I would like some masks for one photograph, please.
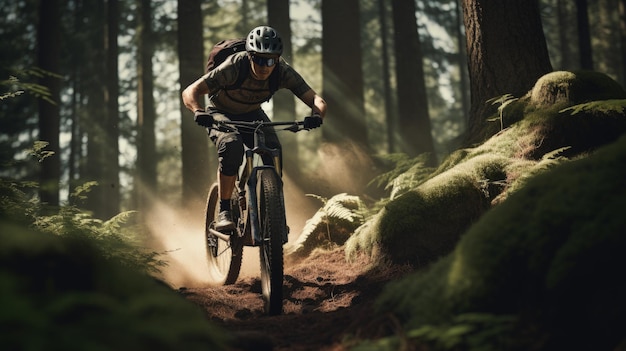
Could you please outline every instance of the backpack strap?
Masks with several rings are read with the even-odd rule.
[[[249,76],[250,72],[250,63],[249,59],[247,55],[246,54],[242,60],[241,60],[239,68],[238,75],[236,81],[232,84],[223,88],[225,90],[234,90],[240,88],[242,85],[244,80]]]

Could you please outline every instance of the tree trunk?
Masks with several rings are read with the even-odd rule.
[[[105,28],[105,4],[104,0],[97,0],[92,5],[86,7],[90,24],[88,29],[89,39],[86,58],[87,63],[82,75],[84,80],[86,96],[81,106],[85,108],[85,130],[87,134],[87,155],[83,175],[85,181],[95,181],[99,184],[92,188],[85,203],[85,207],[93,212],[94,217],[104,219],[104,181],[102,169],[104,161],[105,134],[103,122],[106,118],[105,109],[105,94],[106,70],[104,57],[105,47],[103,32]]]
[[[619,7],[620,29],[620,40],[622,68],[622,73],[621,82],[623,86],[626,86],[626,0],[619,0]]]
[[[576,0],[578,27],[578,39],[580,51],[580,65],[582,69],[589,70],[593,70],[593,65],[590,29],[587,2],[586,0]]]
[[[290,26],[290,0],[267,0],[268,18],[268,24],[278,31],[281,35],[284,47],[282,56],[291,64],[293,64],[292,46],[291,39],[292,34]],[[292,121],[296,119],[301,119],[302,116],[295,116],[296,110],[295,99],[292,93],[287,90],[280,90],[273,96],[273,118],[277,121]],[[297,138],[290,136],[281,138],[284,162],[284,171],[288,173],[292,179],[296,180],[300,179],[300,168],[298,165],[298,156],[299,154]]]
[[[119,175],[120,170],[119,161],[119,109],[118,98],[119,94],[118,73],[118,44],[117,40],[119,29],[119,7],[118,0],[108,0],[107,9],[107,28],[105,45],[106,55],[106,89],[105,93],[106,111],[106,116],[104,128],[105,134],[104,156],[103,179],[103,212],[104,218],[109,218],[114,216],[120,212],[120,198]]]
[[[381,27],[380,32],[382,50],[381,55],[382,64],[383,86],[385,119],[387,126],[387,153],[394,153],[396,148],[395,143],[396,116],[393,112],[393,103],[391,91],[390,62],[389,64],[388,32],[387,17],[386,0],[378,0],[379,18]]]
[[[45,74],[40,81],[41,85],[47,87],[50,92],[50,97],[53,103],[40,99],[38,100],[39,118],[39,139],[49,143],[45,150],[55,152],[52,156],[48,157],[41,162],[39,195],[41,202],[53,206],[59,206],[60,162],[61,154],[59,138],[60,130],[60,78]],[[41,69],[58,75],[60,67],[60,50],[61,30],[59,0],[40,0],[39,7],[38,40],[38,64]]]
[[[338,144],[353,142],[365,150],[370,150],[367,134],[364,106],[360,25],[359,0],[322,0],[322,26],[323,30],[322,47],[323,81],[323,95],[328,105],[328,115],[322,130],[323,139]]]
[[[189,208],[194,208],[203,204],[210,184],[215,178],[215,171],[211,172],[216,162],[211,163],[209,151],[209,140],[204,129],[195,124],[192,113],[186,109],[181,99],[180,107],[181,111],[182,178],[182,198],[185,203],[183,205]],[[204,59],[204,48],[201,0],[178,0],[178,48],[181,95],[182,90],[202,75],[206,63]]]
[[[392,5],[394,23],[396,63],[396,71],[398,102],[398,126],[397,131],[400,138],[399,149],[410,156],[414,156],[424,153],[433,153],[434,149],[425,83],[423,64],[423,57],[416,19],[416,7],[414,1],[400,0],[393,0]]]
[[[152,27],[152,12],[150,0],[140,0],[138,4],[139,18],[137,31],[138,43],[137,79],[138,83],[137,112],[137,181],[134,186],[137,192],[138,208],[143,211],[149,208],[149,196],[155,195],[157,190],[155,125],[156,113],[153,93],[154,84],[152,58],[154,53],[154,41]]]
[[[467,73],[467,60],[466,41],[463,29],[463,15],[460,2],[461,0],[455,0],[456,9],[455,13],[457,22],[456,23],[457,32],[456,35],[457,41],[458,53],[459,77],[460,75],[459,81],[460,87],[459,94],[461,97],[461,110],[464,114],[468,114],[470,109],[469,88]],[[468,124],[467,118],[463,119],[465,129]]]
[[[621,79],[624,66],[620,49],[621,45],[615,43],[620,43],[620,28],[619,5],[620,0],[599,0],[593,4],[588,17],[593,21],[591,31],[594,35],[593,55],[594,57],[594,70],[607,74],[621,83]]]
[[[569,70],[578,65],[571,61],[574,56],[574,53],[571,47],[570,30],[574,25],[570,20],[570,12],[568,8],[571,3],[567,0],[557,0],[556,3],[557,10],[558,40],[558,46],[560,57],[560,64],[558,69],[563,70]]]
[[[538,0],[513,0],[505,1],[463,0],[464,21],[466,29],[471,98],[471,107],[467,138],[468,143],[482,141],[483,137],[482,132],[486,117],[496,112],[497,107],[487,103],[489,99],[507,94],[519,97],[528,92],[539,78],[552,70],[539,12]]]

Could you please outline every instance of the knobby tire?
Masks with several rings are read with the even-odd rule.
[[[261,232],[263,240],[260,246],[261,280],[262,292],[265,304],[265,312],[270,315],[278,315],[282,313],[283,303],[283,236],[287,231],[284,202],[282,195],[282,188],[280,179],[274,170],[259,170],[256,189]]]
[[[212,228],[213,223],[219,212],[219,193],[217,184],[214,184],[210,189],[207,201],[206,211],[205,234],[205,247],[206,247],[209,276],[212,282],[222,285],[229,285],[235,283],[239,275],[242,263],[243,249],[243,243],[236,233],[232,233],[230,242],[225,242],[209,232],[209,228]],[[211,241],[217,246],[210,246]]]

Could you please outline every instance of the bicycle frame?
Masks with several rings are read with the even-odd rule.
[[[257,195],[255,190],[257,182],[257,175],[260,171],[265,169],[270,170],[276,174],[281,183],[281,199],[282,197],[282,172],[280,154],[279,150],[267,147],[265,143],[265,136],[263,131],[263,127],[279,126],[289,126],[281,130],[288,130],[293,132],[297,132],[303,129],[303,122],[272,122],[256,121],[252,122],[242,121],[216,121],[217,128],[221,130],[230,131],[236,131],[236,127],[246,129],[254,134],[254,143],[253,148],[246,147],[244,168],[239,172],[237,188],[239,199],[239,206],[242,211],[247,211],[247,213],[240,213],[238,227],[239,234],[244,237],[244,246],[259,246],[263,240],[261,231],[258,210],[258,202]],[[270,155],[274,165],[266,165],[259,161],[262,156],[268,154]],[[283,244],[288,241],[288,231],[283,234]],[[243,207],[241,201],[245,201],[247,193],[247,203]],[[214,234],[223,239],[228,238],[223,235]]]

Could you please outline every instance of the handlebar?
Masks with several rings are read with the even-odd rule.
[[[256,131],[263,127],[270,126],[287,126],[286,128],[278,129],[279,130],[285,130],[290,131],[295,133],[304,130],[308,130],[304,128],[304,121],[278,122],[270,122],[258,120],[259,121],[221,121],[219,120],[214,122],[215,128],[219,130],[229,131],[230,132],[235,131],[235,127],[242,127],[252,131]]]

